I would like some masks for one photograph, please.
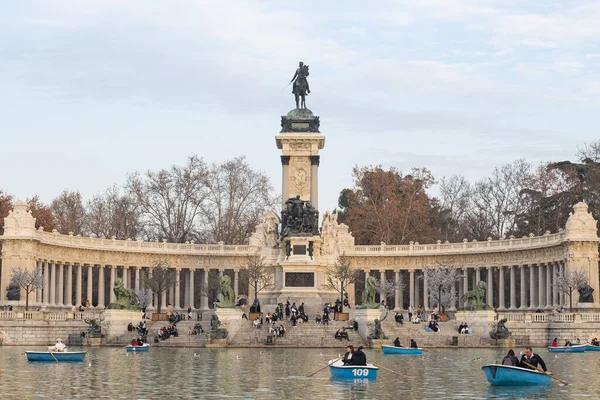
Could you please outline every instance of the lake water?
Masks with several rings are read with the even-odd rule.
[[[85,364],[28,363],[23,351],[42,348],[0,347],[0,389],[1,399],[88,399],[95,398],[118,399],[223,398],[276,399],[463,399],[502,398],[560,399],[580,397],[600,398],[600,390],[597,381],[600,370],[600,353],[562,354],[557,357],[543,349],[533,350],[541,355],[557,377],[570,383],[568,387],[553,383],[550,387],[516,388],[497,388],[489,386],[481,369],[484,364],[501,359],[506,351],[493,349],[432,349],[422,356],[384,356],[381,351],[367,350],[368,360],[397,371],[401,377],[380,369],[377,381],[340,382],[331,380],[327,368],[311,379],[304,376],[326,365],[327,360],[338,356],[338,352],[330,349],[185,349],[151,348],[148,353],[126,353],[124,348],[88,348]]]

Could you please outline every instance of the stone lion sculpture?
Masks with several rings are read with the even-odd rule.
[[[471,291],[466,291],[461,298],[461,305],[466,303],[466,307],[470,308],[471,311],[478,310],[482,310],[490,307],[485,303],[484,298],[487,288],[487,284],[483,281],[479,281],[476,288]]]
[[[362,294],[362,303],[361,308],[378,308],[379,304],[375,302],[376,286],[376,280],[372,275],[366,278],[365,284],[365,288]]]
[[[220,308],[233,308],[235,305],[235,295],[234,291],[231,287],[231,280],[229,276],[225,275],[220,280],[220,301],[215,303],[216,306]]]
[[[108,309],[138,309],[138,305],[137,296],[130,290],[125,289],[122,279],[116,279],[114,284],[113,291],[116,297],[116,301],[109,304]]]

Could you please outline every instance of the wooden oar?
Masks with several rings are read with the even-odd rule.
[[[313,376],[319,372],[327,368],[330,364],[329,362],[327,365],[322,368],[318,369],[320,370],[315,371],[305,377],[309,378]],[[331,362],[331,364],[341,359],[342,358],[337,358]]]
[[[566,386],[568,385],[568,383],[559,379],[548,373],[539,368],[534,366],[531,364],[524,361],[523,364],[535,369],[540,372],[546,375],[551,377],[551,378],[556,380]]]
[[[59,362],[52,352],[49,350],[48,351],[49,353],[54,359],[57,363]]]
[[[371,362],[371,366],[372,365],[385,370],[395,374],[399,376],[401,376],[400,374],[390,369],[385,367]]]

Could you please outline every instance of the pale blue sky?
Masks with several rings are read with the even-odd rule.
[[[251,165],[268,173],[276,189],[280,188],[280,161],[274,138],[280,128],[280,117],[293,107],[293,97],[287,86],[300,59],[309,64],[311,90],[306,104],[321,118],[321,129],[327,140],[320,166],[320,209],[335,208],[339,191],[352,185],[351,170],[354,165],[382,164],[408,171],[412,167],[428,166],[437,178],[460,172],[473,181],[489,173],[494,166],[523,157],[533,162],[572,159],[578,145],[597,138],[596,126],[600,96],[600,7],[599,1],[477,1],[461,0],[377,1],[301,1],[87,0],[3,1],[0,16],[0,187],[22,199],[37,193],[47,202],[64,189],[79,189],[86,199],[114,183],[123,183],[127,173],[183,163],[188,154],[197,153],[212,163],[246,154]]]

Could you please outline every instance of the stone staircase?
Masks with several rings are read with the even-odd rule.
[[[294,328],[289,321],[285,321],[284,325],[286,329],[286,334],[282,337],[274,337],[272,345],[267,345],[268,327],[264,326],[260,329],[254,328],[251,322],[244,323],[236,335],[228,341],[228,346],[235,347],[269,347],[312,348],[338,348],[343,349],[349,344],[357,346],[365,343],[358,333],[352,330],[348,329],[349,341],[344,340],[340,342],[334,338],[335,333],[339,328],[344,327],[348,328],[351,324],[347,321],[332,321],[327,325],[318,324],[313,321],[299,324]]]
[[[168,321],[150,321],[146,320],[146,326],[148,333],[147,339],[151,346],[156,347],[204,347],[206,339],[205,335],[188,335],[188,330],[192,329],[196,323],[200,323],[204,330],[210,330],[210,323],[198,321],[180,321],[177,325],[179,337],[172,336],[165,340],[161,340],[157,343],[154,342],[154,337],[162,327],[169,325]],[[126,332],[120,335],[110,338],[107,342],[108,345],[123,346],[128,345],[134,339],[138,337],[137,331],[132,332]]]
[[[423,322],[419,324],[407,323],[403,325],[397,324],[390,312],[391,319],[386,319],[382,324],[382,328],[385,334],[391,342],[398,336],[403,347],[410,345],[410,338],[414,339],[420,347],[454,347],[452,344],[454,337],[458,338],[457,347],[487,347],[493,345],[494,341],[489,338],[489,329],[487,321],[467,321],[472,331],[472,334],[458,334],[458,327],[461,321],[452,320],[440,323],[441,332],[426,332],[427,322]]]

